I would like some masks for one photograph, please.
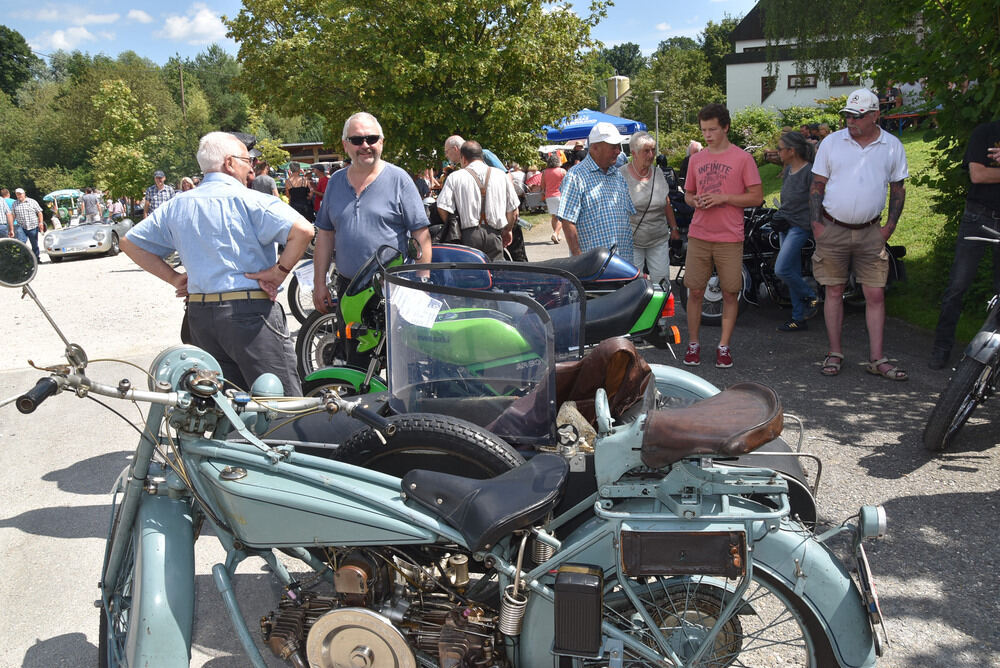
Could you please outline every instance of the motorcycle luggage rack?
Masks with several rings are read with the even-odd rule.
[[[746,535],[745,531],[659,532],[621,530],[620,536],[623,573],[631,577],[689,575],[721,576],[731,579],[742,578],[746,571],[746,556],[747,552]]]

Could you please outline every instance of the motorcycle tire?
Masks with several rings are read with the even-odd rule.
[[[297,277],[293,275],[289,282],[287,296],[288,304],[290,313],[300,324],[304,324],[309,316],[315,311],[312,300],[312,291],[303,289],[301,287]]]
[[[400,415],[387,418],[397,429],[395,436],[384,441],[369,427],[357,432],[338,448],[329,453],[330,458],[402,478],[410,469],[422,469],[479,479],[490,478],[524,464],[524,458],[502,439],[474,424],[447,416],[421,413]]]
[[[305,320],[297,335],[295,346],[298,373],[302,379],[321,368],[342,364],[337,355],[342,353],[337,330],[339,310],[335,304],[331,312],[324,314],[314,310]]]
[[[978,404],[982,402],[985,390],[996,370],[995,365],[988,365],[969,357],[962,357],[948,385],[941,394],[929,418],[923,434],[924,447],[933,452],[940,452],[947,448]]]
[[[129,548],[122,560],[118,574],[105,574],[104,578],[111,578],[114,584],[114,592],[122,592],[121,598],[111,599],[111,610],[106,610],[102,604],[99,609],[98,664],[99,668],[115,668],[121,664],[115,657],[125,657],[125,636],[129,627],[129,605],[120,605],[129,598],[126,593],[131,590],[135,571],[135,539],[134,534],[130,540]],[[119,505],[115,512],[109,544],[114,541],[119,531],[132,531],[132,527],[121,528],[120,521],[122,507]],[[115,620],[115,629],[109,628],[109,616]],[[105,554],[105,570],[109,555]]]
[[[750,585],[743,597],[745,605],[737,605],[730,617],[722,622],[723,626],[709,656],[702,657],[704,665],[733,665],[750,666],[771,665],[780,656],[782,666],[835,666],[839,664],[829,638],[818,618],[803,600],[778,579],[759,568],[754,568]],[[689,645],[669,638],[676,634],[690,634],[696,638],[708,632],[732,594],[714,578],[653,576],[643,583],[640,599],[649,614],[658,621],[661,633],[668,637],[671,647],[682,648],[681,659],[689,658],[683,652]],[[630,619],[635,610],[631,602],[618,586],[604,596],[605,621],[620,628],[624,619]],[[627,650],[625,665],[631,665],[641,659]],[[644,633],[641,626],[633,632]]]

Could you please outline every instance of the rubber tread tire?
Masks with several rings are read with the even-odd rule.
[[[397,415],[386,419],[397,427],[397,434],[384,443],[370,427],[354,434],[342,445],[330,453],[330,458],[399,477],[412,469],[423,469],[482,479],[495,476],[521,465],[525,460],[518,452],[497,436],[470,422],[442,415],[422,413]]]
[[[298,300],[299,288],[299,282],[297,276],[293,275],[289,282],[287,293],[287,298],[289,307],[289,311],[292,315],[300,324],[304,324],[309,315],[311,315],[316,309],[311,309],[307,312],[303,310]]]
[[[322,318],[331,318],[335,321],[339,316],[336,310],[324,314],[314,310],[303,323],[296,337],[295,349],[297,369],[301,379],[305,379],[309,375],[320,368],[313,363],[315,362],[307,357],[310,351],[309,340],[321,325],[316,323]]]
[[[948,431],[966,400],[973,391],[976,383],[986,368],[986,365],[970,357],[963,357],[947,386],[941,394],[932,411],[923,434],[923,442],[926,449],[935,452],[941,452],[948,446],[968,417],[968,414],[955,431],[949,435]],[[974,405],[969,414],[975,409]]]

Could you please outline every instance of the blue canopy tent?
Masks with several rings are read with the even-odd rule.
[[[543,130],[547,132],[547,140],[553,143],[564,143],[569,141],[586,139],[593,126],[599,122],[608,122],[616,126],[619,132],[624,135],[630,135],[642,130],[646,130],[646,125],[641,122],[627,119],[588,109],[582,109],[577,113],[558,122],[553,126],[544,126]]]

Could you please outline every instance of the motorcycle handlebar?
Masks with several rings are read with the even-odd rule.
[[[37,381],[36,385],[26,393],[17,398],[16,402],[16,406],[19,412],[23,414],[31,414],[44,400],[53,395],[59,390],[59,383],[51,377],[44,377]]]
[[[364,407],[356,403],[347,405],[347,413],[352,417],[383,433],[389,437],[394,436],[397,430],[396,425],[369,409]]]

